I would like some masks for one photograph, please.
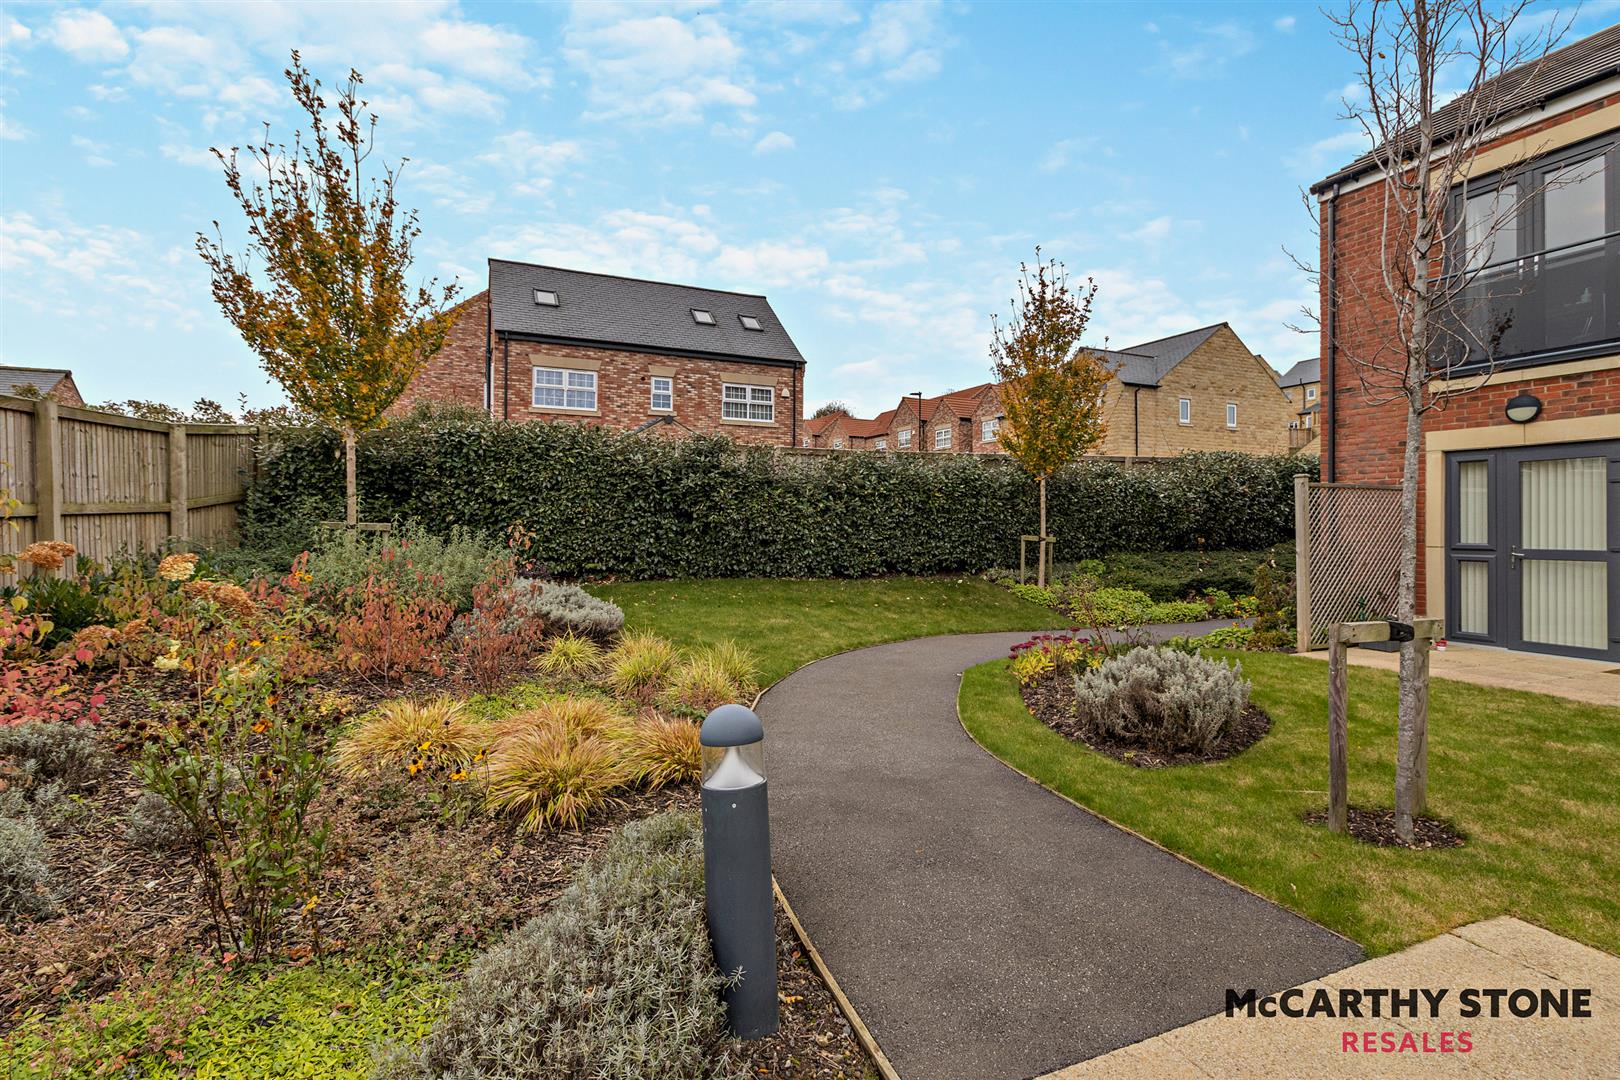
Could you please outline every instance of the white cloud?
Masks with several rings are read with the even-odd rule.
[[[1043,173],[1057,173],[1073,166],[1088,167],[1093,159],[1115,157],[1116,153],[1112,148],[1102,144],[1097,137],[1064,138],[1051,146],[1038,167]]]
[[[1273,21],[1273,28],[1280,32],[1287,33],[1292,33],[1296,26],[1297,21],[1295,16],[1291,15],[1285,15]]]
[[[830,76],[828,83],[836,106],[851,110],[866,107],[885,97],[894,86],[930,78],[942,71],[944,54],[951,43],[941,21],[943,7],[935,0],[925,2],[885,4],[872,8],[867,22],[847,49],[848,59],[835,61],[828,65]]]
[[[479,162],[497,167],[513,177],[513,193],[521,195],[540,195],[548,191],[558,175],[569,166],[584,161],[585,155],[582,144],[573,140],[544,141],[527,130],[518,130],[496,137],[491,151],[477,157]]]
[[[84,160],[86,164],[95,167],[111,167],[114,163],[107,155],[108,148],[106,144],[93,140],[81,135],[75,135],[70,138],[71,145],[85,153]]]
[[[754,154],[765,154],[793,149],[795,145],[794,139],[790,135],[778,130],[767,134],[755,143]]]
[[[1337,134],[1317,140],[1289,154],[1285,159],[1286,166],[1296,174],[1307,174],[1313,177],[1320,175],[1329,169],[1346,164],[1371,148],[1370,143],[1361,130],[1347,130]]]
[[[1223,73],[1229,64],[1253,51],[1257,44],[1253,32],[1239,23],[1227,21],[1214,24],[1201,24],[1194,27],[1190,39],[1177,41],[1161,39],[1159,43],[1160,67],[1174,78],[1190,80],[1217,76]]]
[[[0,45],[26,45],[32,37],[32,32],[27,26],[14,19],[8,18],[0,26]]]
[[[536,66],[529,57],[532,43],[523,35],[503,28],[458,20],[438,20],[424,28],[419,35],[423,61],[440,63],[464,75],[521,89],[550,85],[550,72]]]
[[[86,62],[106,62],[119,60],[129,53],[129,47],[117,25],[102,12],[75,8],[58,13],[42,33],[43,38],[78,60]]]
[[[1161,215],[1150,220],[1129,234],[1130,239],[1138,243],[1149,244],[1161,243],[1170,237],[1173,224],[1172,218],[1167,215]]]
[[[583,5],[575,8],[564,34],[563,57],[587,78],[588,119],[641,121],[653,123],[692,123],[701,120],[710,108],[737,109],[754,105],[757,97],[747,85],[751,78],[742,68],[742,52],[718,16],[700,13],[683,18],[673,14],[649,14],[650,8]]]

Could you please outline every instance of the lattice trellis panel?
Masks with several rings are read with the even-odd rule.
[[[1301,516],[1298,558],[1300,629],[1310,648],[1325,647],[1331,623],[1389,618],[1394,614],[1398,583],[1400,544],[1400,490],[1399,486],[1327,483],[1306,484],[1303,505],[1296,505],[1296,513]]]

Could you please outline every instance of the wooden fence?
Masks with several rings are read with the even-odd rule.
[[[203,424],[173,425],[61,405],[53,400],[0,396],[0,487],[21,503],[0,538],[0,551],[14,553],[36,540],[60,539],[71,543],[81,554],[103,561],[121,552],[157,551],[172,539],[203,545],[229,544],[238,538],[237,511],[256,460],[257,427]]]

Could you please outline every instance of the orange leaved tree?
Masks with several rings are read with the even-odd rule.
[[[993,319],[992,358],[1003,420],[998,433],[999,445],[1039,482],[1039,551],[1037,584],[1046,585],[1047,479],[1100,443],[1105,433],[1104,396],[1113,372],[1097,356],[1078,347],[1089,320],[1096,287],[1090,279],[1082,291],[1071,291],[1063,264],[1055,260],[1041,262],[1039,247],[1034,275],[1027,264],[1020,264],[1019,296],[1006,326]]]
[[[268,124],[263,142],[248,149],[256,181],[244,176],[237,149],[214,152],[224,167],[227,186],[245,215],[250,242],[240,257],[227,252],[217,220],[214,239],[199,233],[196,247],[211,270],[214,299],[296,406],[341,434],[345,446],[346,522],[352,527],[359,520],[354,451],[358,434],[381,425],[386,411],[445,342],[457,288],[432,279],[413,287],[407,281],[414,242],[420,232],[416,211],[399,208],[394,192],[399,170],[386,167],[367,184],[362,169],[374,146],[376,121],[357,94],[363,79],[353,71],[337,96],[336,127],[328,127],[328,106],[296,51],[285,74],[296,102],[308,116],[309,131],[296,133],[292,145],[270,143]]]

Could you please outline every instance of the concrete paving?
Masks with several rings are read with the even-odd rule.
[[[1223,1008],[1227,987],[1277,991],[1360,961],[1360,947],[1081,810],[1000,764],[967,737],[954,711],[961,671],[1001,655],[1027,634],[991,634],[932,638],[870,648],[813,663],[772,688],[763,699],[775,874],[808,932],[886,1055],[906,1079],[1032,1077],[1175,1029]]]
[[[1415,1019],[1257,1018],[1216,1016],[1050,1074],[1042,1080],[1158,1080],[1165,1077],[1216,1078],[1282,1075],[1339,1078],[1424,1076],[1450,1078],[1613,1077],[1620,1073],[1620,959],[1508,916],[1464,926],[1401,952],[1364,962],[1304,985],[1302,989],[1396,987],[1450,990],[1438,1017]],[[1586,989],[1594,993],[1590,1017],[1460,1017],[1457,996],[1465,988]],[[1443,1032],[1468,1032],[1468,1052],[1347,1053],[1342,1045],[1345,1031],[1412,1034],[1418,1046],[1440,1047]]]
[[[1442,650],[1431,650],[1430,658],[1432,677],[1497,688],[1537,692],[1600,705],[1620,706],[1620,663],[1556,656],[1455,643]],[[1352,664],[1398,672],[1399,652],[1353,648],[1346,652]],[[1325,661],[1328,653],[1318,650],[1304,655]]]

